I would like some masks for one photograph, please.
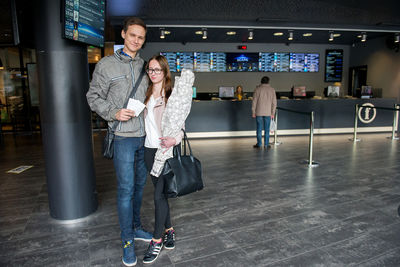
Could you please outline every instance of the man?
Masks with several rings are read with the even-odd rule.
[[[145,40],[146,32],[146,26],[142,20],[138,18],[132,17],[125,20],[121,35],[124,40],[124,47],[111,56],[104,57],[96,66],[87,96],[89,107],[107,121],[109,128],[118,123],[115,133],[113,162],[117,178],[117,203],[123,250],[123,263],[127,266],[136,266],[137,259],[134,249],[134,240],[151,241],[152,235],[142,229],[140,214],[143,190],[146,180],[147,172],[144,160],[144,146],[145,134],[143,112],[136,114],[131,110],[122,108],[125,102],[142,71],[144,60],[140,58],[139,52]],[[145,74],[133,98],[143,102],[148,85],[148,78]]]
[[[265,76],[261,80],[261,85],[257,86],[253,94],[252,109],[252,117],[256,118],[257,128],[257,144],[252,147],[257,148],[262,148],[262,127],[264,127],[264,148],[272,148],[269,144],[269,133],[270,123],[274,116],[277,104],[275,90],[269,84],[269,77]]]

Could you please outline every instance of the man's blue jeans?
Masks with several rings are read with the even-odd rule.
[[[141,229],[140,212],[142,202],[143,190],[146,182],[147,174],[144,158],[144,143],[145,137],[127,137],[115,136],[114,141],[114,153],[113,160],[117,178],[117,197],[118,213],[121,232],[121,241],[134,240],[134,229]]]
[[[262,128],[264,128],[264,146],[268,146],[269,144],[269,138],[271,117],[269,116],[256,116],[257,130],[257,146],[262,146]]]

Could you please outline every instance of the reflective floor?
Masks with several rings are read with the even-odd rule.
[[[162,250],[160,257],[152,266],[368,266],[400,266],[400,218],[396,212],[400,202],[400,142],[387,139],[390,133],[358,135],[363,140],[355,144],[348,140],[351,135],[335,135],[315,136],[314,142],[313,159],[321,164],[313,169],[300,161],[308,159],[308,137],[279,137],[282,144],[269,150],[254,150],[255,138],[196,140],[190,141],[195,154],[202,162],[204,174],[205,190],[170,201],[173,222],[177,235],[176,247],[173,251]],[[40,136],[6,137],[0,155],[0,266],[121,266],[121,252],[116,205],[116,185],[112,162],[100,156],[101,136],[95,134],[95,158],[99,199],[99,208],[95,213],[76,225],[63,225],[49,217],[45,173]],[[149,179],[145,189],[142,217],[143,224],[150,231],[153,226],[153,217],[152,184]],[[139,241],[134,245],[139,259],[137,266],[144,266],[141,262],[147,244]],[[35,165],[21,174],[10,174],[5,172],[21,165]]]

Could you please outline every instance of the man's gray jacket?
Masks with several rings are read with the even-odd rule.
[[[105,57],[98,62],[95,68],[89,90],[86,96],[90,108],[108,122],[108,126],[112,127],[114,123],[119,123],[115,116],[118,111],[123,108],[126,100],[129,96],[133,87],[139,76],[143,66],[144,60],[137,54],[134,59],[121,53],[122,49],[116,51],[114,55]],[[140,115],[118,125],[115,134],[132,137],[140,137],[145,136],[143,111]],[[146,91],[148,86],[148,78],[145,74],[141,83],[138,87],[136,92],[134,98],[144,103]]]

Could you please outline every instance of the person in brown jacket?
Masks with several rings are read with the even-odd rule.
[[[264,126],[264,148],[272,148],[269,144],[269,133],[270,123],[274,116],[277,104],[276,95],[275,90],[269,84],[269,77],[265,76],[261,79],[261,85],[257,86],[253,94],[252,109],[252,117],[256,118],[257,130],[257,144],[252,147],[257,148],[262,148],[262,129]]]

